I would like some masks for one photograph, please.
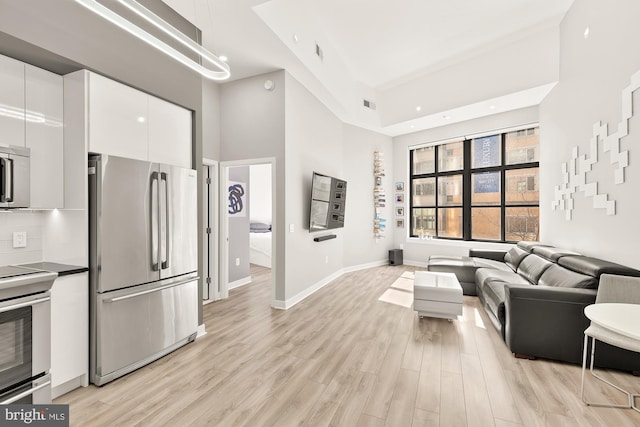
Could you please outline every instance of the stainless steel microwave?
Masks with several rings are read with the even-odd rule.
[[[15,208],[28,208],[30,204],[30,149],[21,147],[10,146],[6,147],[0,146],[0,209]]]

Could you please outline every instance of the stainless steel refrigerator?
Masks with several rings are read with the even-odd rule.
[[[100,154],[89,157],[90,293],[90,377],[94,384],[101,385],[137,369],[195,339],[198,325],[197,252],[197,171],[166,165]]]

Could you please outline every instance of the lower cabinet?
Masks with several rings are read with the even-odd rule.
[[[60,396],[78,387],[88,385],[89,343],[88,344],[89,322],[88,293],[88,272],[59,277],[56,279],[51,290],[51,353],[52,357],[51,364],[52,398]]]

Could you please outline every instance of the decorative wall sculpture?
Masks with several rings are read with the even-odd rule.
[[[610,158],[609,163],[614,165],[614,184],[622,184],[625,180],[624,170],[629,164],[629,151],[620,151],[620,140],[628,135],[628,121],[633,115],[633,93],[640,88],[640,70],[632,75],[631,84],[622,90],[622,118],[615,132],[609,134],[607,123],[598,122],[594,124],[588,154],[579,155],[579,146],[575,146],[572,150],[572,157],[570,161],[562,164],[562,171],[563,183],[554,188],[554,199],[552,203],[552,209],[565,211],[565,220],[571,220],[574,204],[573,195],[580,189],[585,196],[593,198],[593,207],[597,209],[606,209],[607,215],[615,215],[616,209],[616,200],[609,200],[609,194],[598,194],[598,182],[588,182],[586,174],[592,170],[592,165],[598,162],[598,142],[602,143],[603,153],[610,152]]]

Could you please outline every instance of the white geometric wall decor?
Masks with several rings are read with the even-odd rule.
[[[592,165],[598,162],[598,142],[602,144],[603,153],[609,152],[609,164],[614,165],[613,178],[615,184],[621,184],[625,182],[624,170],[629,164],[629,151],[620,151],[620,140],[628,135],[628,121],[633,115],[633,93],[640,88],[640,70],[631,76],[631,83],[622,92],[622,117],[615,132],[608,134],[608,123],[597,122],[593,126],[592,137],[589,144],[589,154],[579,155],[579,146],[573,147],[571,160],[562,164],[562,184],[554,187],[554,198],[552,202],[552,209],[564,211],[566,220],[571,220],[574,205],[573,195],[579,190],[583,192],[585,196],[593,198],[593,208],[598,209],[606,209],[607,215],[615,215],[616,207],[616,200],[609,200],[608,194],[598,194],[598,182],[587,182],[586,173],[592,170]]]

